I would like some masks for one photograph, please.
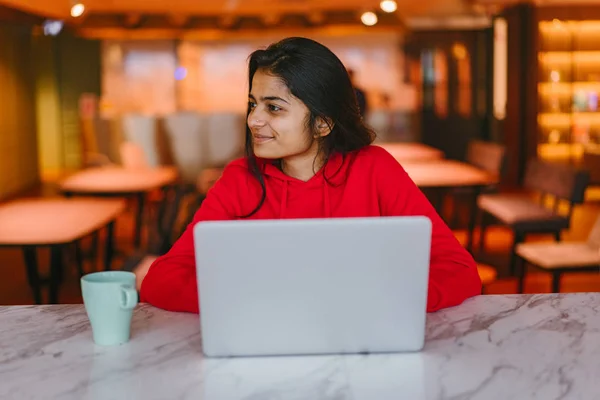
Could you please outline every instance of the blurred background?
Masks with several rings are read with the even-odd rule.
[[[364,119],[378,134],[377,143],[387,148],[412,155],[434,151],[437,158],[478,168],[494,178],[465,184],[465,170],[444,168],[416,173],[413,178],[423,189],[445,189],[441,200],[435,192],[431,198],[464,244],[478,208],[496,217],[489,231],[489,246],[475,254],[492,271],[489,292],[507,293],[519,290],[514,269],[515,246],[527,234],[564,233],[563,239],[587,241],[598,212],[600,176],[600,5],[598,1],[520,0],[289,0],[176,0],[0,0],[0,200],[6,204],[28,198],[105,197],[126,199],[125,209],[116,220],[114,249],[106,250],[101,230],[113,214],[60,242],[15,240],[15,232],[27,223],[17,217],[0,231],[0,305],[32,302],[31,290],[44,283],[32,270],[48,271],[50,281],[64,283],[60,301],[79,301],[77,274],[97,267],[98,251],[114,253],[116,269],[141,261],[142,253],[160,254],[175,238],[227,162],[242,155],[247,97],[247,58],[252,51],[288,36],[309,36],[332,49],[352,73],[353,85],[365,95]],[[492,187],[494,193],[550,194],[566,202],[567,225],[526,231],[485,204],[478,205],[461,197],[465,189],[476,189],[473,199]],[[566,276],[561,290],[598,290],[599,280],[588,272]],[[525,291],[556,290],[549,282],[556,274],[529,274]],[[432,176],[456,173],[454,182],[430,183]],[[550,165],[548,172],[532,173],[532,159]],[[564,177],[574,170],[587,172],[584,181]],[[562,206],[542,205],[552,215],[562,214]],[[551,188],[538,182],[554,176],[557,183]],[[66,276],[52,276],[52,261]],[[495,166],[480,160],[498,155]],[[541,210],[526,209],[525,219],[532,215]],[[476,143],[494,145],[492,153]],[[33,209],[23,208],[25,214],[36,215]],[[30,224],[45,224],[42,216]],[[33,261],[31,249],[41,250]],[[55,208],[44,212],[56,216]]]

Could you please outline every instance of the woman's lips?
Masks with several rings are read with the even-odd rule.
[[[273,136],[261,135],[255,134],[254,133],[253,138],[254,143],[259,144],[261,144],[269,142],[275,139],[274,138]]]

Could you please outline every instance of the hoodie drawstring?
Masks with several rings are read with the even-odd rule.
[[[325,180],[323,180],[323,195],[324,213],[324,217],[331,218],[331,207],[329,193],[329,186]],[[281,204],[279,216],[280,220],[284,218],[287,208],[288,186],[289,185],[287,180],[284,180],[282,185]]]
[[[330,218],[331,216],[331,210],[329,194],[329,185],[328,185],[326,180],[324,178],[323,183],[324,187],[323,188],[324,195],[323,199],[324,203],[324,213],[325,217]]]
[[[282,188],[281,205],[279,218],[282,219],[284,216],[287,206],[287,201],[288,181],[284,179]]]

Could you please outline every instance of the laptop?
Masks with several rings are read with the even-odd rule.
[[[431,234],[431,220],[421,216],[400,217],[274,220],[211,221],[197,223],[194,228],[194,240],[197,271],[203,352],[208,357],[306,355],[405,352],[422,350],[424,343]]]

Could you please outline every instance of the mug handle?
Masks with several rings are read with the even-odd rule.
[[[138,303],[138,295],[137,291],[133,288],[129,286],[121,286],[121,308],[125,310],[130,310],[134,308]]]

